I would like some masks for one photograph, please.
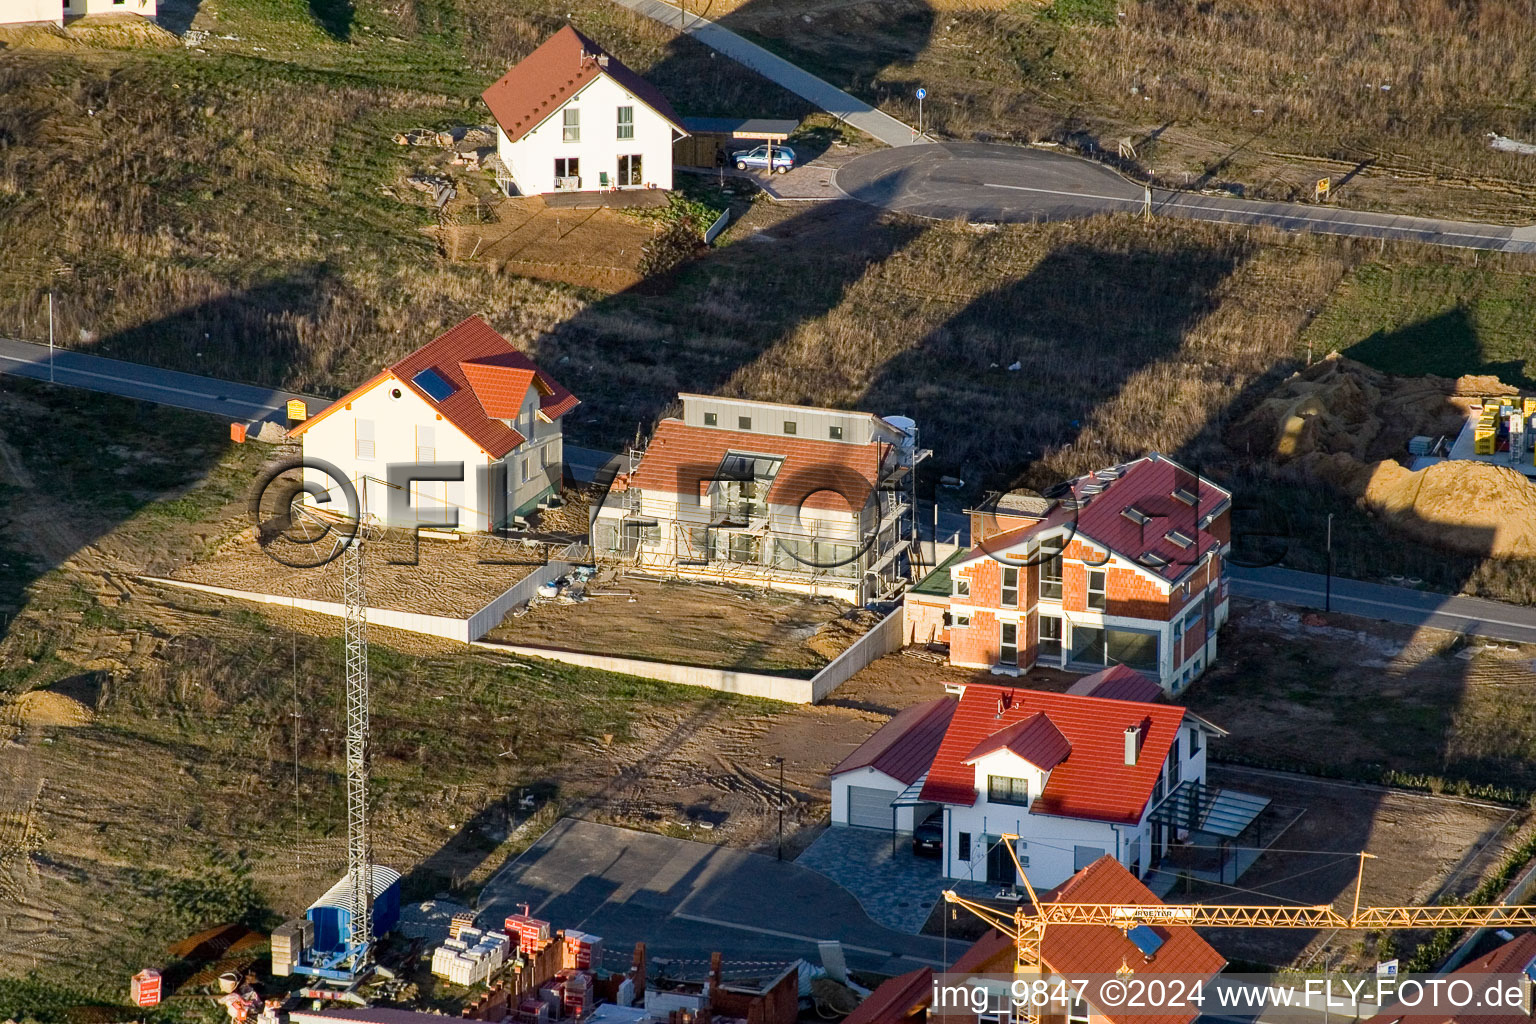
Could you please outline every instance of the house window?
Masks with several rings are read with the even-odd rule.
[[[355,424],[356,445],[355,450],[356,458],[360,460],[373,460],[375,456],[375,439],[374,424],[373,420],[356,419]]]
[[[970,597],[970,580],[966,577],[960,576],[953,579],[953,595],[959,597]]]
[[[555,158],[555,176],[558,185],[562,179],[573,179],[579,183],[579,159],[574,157]]]
[[[1181,778],[1180,744],[1176,736],[1170,751],[1168,765],[1169,788],[1170,792],[1179,785]]]
[[[963,628],[969,627],[971,623],[971,616],[967,614],[963,615],[958,615],[954,616],[953,624],[958,627]]]
[[[619,106],[617,110],[617,125],[616,138],[621,139],[634,139],[634,106]]]
[[[1028,806],[1028,790],[1027,781],[1023,779],[988,775],[988,798],[990,802],[1023,806]]]
[[[797,432],[797,425],[795,421],[783,421],[783,433],[786,435],[795,435]]]
[[[843,440],[843,427],[834,425],[829,427],[829,439],[834,440]]]
[[[1061,541],[1057,540],[1043,542],[1041,551],[1042,559],[1041,566],[1040,599],[1060,600],[1062,596],[1062,570],[1063,566]]]
[[[752,422],[750,416],[738,416],[738,429],[746,431],[752,429]]]
[[[1004,622],[1000,624],[1000,648],[999,655],[1000,663],[1004,665],[1017,665],[1017,623]]]
[[[1200,752],[1200,734],[1198,729],[1191,728],[1188,733],[1189,739],[1188,747],[1190,759],[1194,758]]]
[[[1084,999],[1073,998],[1070,1003],[1067,1014],[1067,1024],[1090,1024],[1090,1012],[1089,1005]],[[1139,854],[1136,867],[1139,867]]]
[[[1004,566],[1002,572],[1001,606],[1009,608],[1018,607],[1019,568],[1015,567]]]
[[[1063,621],[1060,617],[1042,615],[1039,620],[1039,653],[1041,657],[1059,658],[1062,652],[1063,632]]]
[[[520,470],[522,483],[526,483],[530,480],[529,464],[529,460],[526,456],[521,459],[521,465]]]
[[[1107,607],[1106,582],[1106,572],[1102,570],[1089,570],[1088,575],[1088,584],[1087,605],[1088,609],[1103,610]]]
[[[642,163],[641,155],[635,154],[633,155],[623,155],[618,158],[618,184],[622,186],[637,186],[643,184]]]
[[[1204,602],[1202,597],[1196,601],[1183,618],[1183,629],[1186,634],[1198,634],[1202,616]]]
[[[716,413],[710,412],[706,412],[703,416],[704,426],[718,426],[718,417]]]
[[[968,832],[958,832],[956,836],[956,856],[957,860],[968,863],[970,862],[972,856],[971,847],[971,834]]]
[[[580,142],[580,124],[579,109],[573,108],[566,108],[563,112],[563,142]]]

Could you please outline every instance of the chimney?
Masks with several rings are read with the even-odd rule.
[[[646,947],[644,941],[636,943],[631,974],[634,990],[635,999],[639,1005],[643,1005],[643,999],[646,989],[647,974],[646,967]]]
[[[1125,729],[1124,736],[1124,763],[1128,766],[1133,766],[1137,764],[1141,734],[1140,726],[1130,726]]]

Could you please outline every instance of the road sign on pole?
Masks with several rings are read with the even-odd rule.
[[[1319,201],[1327,201],[1330,195],[1331,180],[1328,176],[1317,180],[1315,187],[1315,198]]]
[[[919,109],[919,116],[918,135],[920,138],[923,134],[923,102],[926,98],[927,92],[926,88],[919,87],[915,94],[918,101]]]

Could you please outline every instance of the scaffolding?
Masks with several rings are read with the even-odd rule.
[[[813,518],[808,523],[773,515],[765,500],[722,500],[714,487],[700,520],[660,519],[647,506],[643,493],[632,486],[619,493],[617,521],[609,517],[614,532],[611,546],[599,543],[595,527],[604,520],[601,514],[594,520],[593,559],[651,575],[790,589],[811,594],[845,594],[858,603],[892,600],[926,571],[919,539],[916,486],[918,466],[933,453],[918,447],[915,428],[907,445],[890,445],[878,482],[858,514],[859,530],[851,536]],[[853,561],[822,565],[815,553],[824,545],[839,545],[855,552]],[[646,450],[633,446],[626,453],[628,480],[634,480]],[[809,559],[782,552],[787,550],[812,553]]]

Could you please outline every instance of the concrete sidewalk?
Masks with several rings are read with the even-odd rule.
[[[629,9],[674,28],[679,28],[714,50],[761,75],[845,122],[889,146],[904,146],[919,141],[913,128],[714,22],[686,12],[661,0],[614,0]]]

